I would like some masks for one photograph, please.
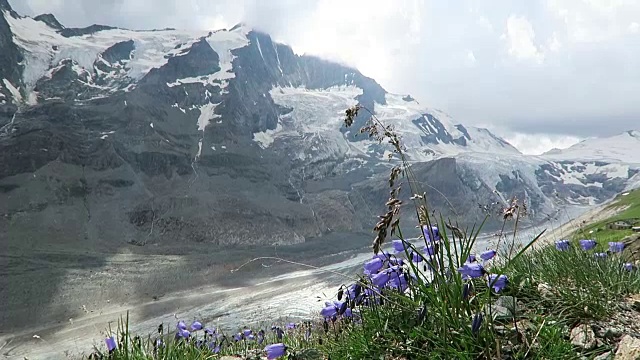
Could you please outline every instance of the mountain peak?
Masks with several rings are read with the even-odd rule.
[[[234,25],[231,29],[227,30],[231,32],[235,31],[242,30],[245,32],[249,32],[253,30],[252,27],[243,22],[241,22]]]
[[[629,130],[612,136],[586,139],[568,148],[559,150],[554,148],[541,156],[556,160],[572,160],[595,161],[602,161],[623,163],[636,164],[640,164],[640,159],[637,154],[640,153],[640,131],[634,130]]]
[[[17,18],[19,17],[19,14],[13,10],[13,9],[9,3],[8,0],[0,0],[0,10],[3,10],[9,12],[9,13],[12,17]]]
[[[632,137],[636,138],[640,138],[640,131],[636,130],[629,130],[625,132]]]
[[[0,0],[0,9],[4,10],[11,11],[13,10],[8,2],[8,0]]]
[[[43,22],[53,28],[57,30],[61,30],[65,28],[57,19],[53,14],[48,13],[46,14],[42,14],[35,17],[34,20]]]

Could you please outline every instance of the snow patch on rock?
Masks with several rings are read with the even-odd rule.
[[[119,42],[133,40],[135,49],[132,59],[126,61],[127,75],[135,80],[141,79],[152,69],[165,65],[170,57],[185,55],[185,50],[207,33],[202,32],[169,30],[165,31],[135,31],[120,29],[105,30],[90,34],[66,38],[44,23],[28,17],[15,18],[5,11],[4,15],[14,35],[14,42],[22,49],[25,56],[23,78],[27,93],[33,90],[37,81],[44,76],[52,76],[51,68],[58,65],[62,59],[73,59],[82,70],[90,72],[94,71],[94,63],[100,58],[99,54]]]
[[[204,131],[206,127],[210,122],[210,120],[222,117],[219,115],[214,113],[215,107],[220,104],[206,104],[198,108],[200,110],[200,114],[198,120],[198,131]]]
[[[232,54],[232,50],[238,49],[246,46],[250,43],[247,37],[249,30],[244,27],[240,27],[232,31],[222,30],[217,31],[206,37],[206,40],[210,47],[218,54],[220,70],[213,74],[202,76],[179,79],[171,83],[167,83],[167,86],[172,87],[190,83],[201,83],[205,85],[210,85],[219,84],[223,90],[228,84],[228,80],[235,77],[233,70],[233,61],[236,57]]]
[[[18,104],[22,102],[22,96],[18,88],[17,88],[8,80],[3,78],[3,82],[8,91],[10,92],[13,98],[14,103]]]

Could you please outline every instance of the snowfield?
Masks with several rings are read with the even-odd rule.
[[[364,92],[354,84],[326,89],[310,90],[305,88],[275,87],[269,92],[276,104],[293,109],[292,113],[283,116],[277,129],[253,134],[254,138],[265,149],[280,139],[303,138],[310,153],[317,149],[323,149],[330,153],[356,156],[375,157],[386,160],[388,153],[380,152],[377,141],[370,140],[366,134],[361,135],[363,140],[352,142],[348,137],[355,129],[351,129],[343,134],[341,130],[344,125],[344,110],[357,104],[356,98]],[[428,161],[445,156],[452,156],[465,152],[480,152],[508,154],[521,154],[509,144],[503,145],[500,140],[485,129],[470,128],[468,138],[444,113],[424,107],[414,100],[406,101],[401,95],[386,94],[386,105],[375,104],[374,112],[377,118],[386,125],[391,125],[400,136],[408,151],[408,155],[411,161]],[[449,137],[456,139],[465,138],[466,146],[439,141],[426,142],[424,137],[429,135]],[[304,159],[306,155],[298,153],[298,158]],[[422,127],[418,126],[414,120],[418,120]]]
[[[591,139],[585,140],[566,149],[562,150],[552,150],[540,156],[552,160],[603,161],[617,163],[624,163],[637,166],[640,166],[640,131],[632,130],[612,137]]]
[[[232,31],[222,30],[210,33],[206,31],[188,31],[170,30],[136,31],[121,29],[115,29],[99,31],[92,34],[67,38],[59,34],[45,23],[28,17],[15,18],[7,12],[2,12],[14,35],[14,42],[22,49],[25,56],[23,78],[25,86],[24,93],[31,94],[38,80],[44,77],[51,77],[59,67],[61,60],[72,59],[77,65],[76,72],[81,75],[83,72],[100,74],[100,70],[94,67],[96,61],[107,62],[99,55],[117,43],[133,40],[135,48],[130,59],[125,61],[124,75],[135,81],[142,79],[152,68],[159,68],[166,64],[171,57],[185,55],[194,43],[204,37],[211,47],[219,55],[221,70],[203,80],[199,77],[195,78],[180,79],[168,86],[175,86],[180,84],[198,82],[218,84],[235,76],[232,70],[233,56],[230,51],[250,44],[246,36],[249,31],[247,27],[238,27]],[[19,92],[13,85],[9,90]]]

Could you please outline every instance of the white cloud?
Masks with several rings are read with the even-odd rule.
[[[567,36],[571,42],[582,43],[608,41],[623,36],[634,28],[640,12],[640,1],[634,0],[546,0],[546,8],[555,18],[560,20],[566,30]]]
[[[524,154],[531,155],[539,155],[555,148],[560,149],[565,149],[577,143],[583,139],[573,136],[546,134],[535,134],[511,133],[504,137],[508,142],[514,146]]]
[[[548,47],[550,51],[555,52],[559,51],[561,49],[562,45],[558,39],[557,34],[554,32],[550,40],[549,39],[549,43]]]
[[[494,29],[492,24],[488,19],[488,18],[484,16],[480,16],[477,21],[477,24],[483,28],[488,29],[486,30],[493,31]]]
[[[477,61],[473,51],[469,50],[468,49],[467,56],[467,62],[469,66],[471,66],[475,65],[476,61]]]
[[[296,52],[316,55],[354,65],[363,73],[383,82],[389,79],[411,53],[407,51],[420,43],[424,6],[421,0],[408,0],[393,2],[381,0],[356,0],[347,2],[340,0],[322,0],[317,2],[314,13],[294,30],[295,34],[282,34],[294,47]]]
[[[512,15],[507,19],[506,26],[506,32],[504,35],[508,43],[508,51],[510,55],[520,60],[533,60],[540,63],[544,60],[544,55],[539,50],[534,42],[535,38],[535,33],[532,25],[525,17],[521,16]]]
[[[633,22],[628,26],[630,27],[628,29],[630,33],[638,33],[640,30],[640,24],[637,22]]]

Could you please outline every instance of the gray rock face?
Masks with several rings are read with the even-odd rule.
[[[63,30],[64,26],[56,19],[54,15],[49,13],[50,14],[42,14],[35,17],[34,20],[39,21],[41,21],[53,28],[57,30]]]
[[[84,28],[65,28],[60,30],[60,34],[65,37],[70,37],[87,35],[95,33],[101,31],[105,30],[116,29],[115,27],[95,24]]]
[[[101,54],[102,59],[109,63],[118,63],[122,64],[123,61],[131,59],[132,53],[135,49],[134,40],[129,40],[117,43],[106,50]],[[96,67],[103,65],[105,65],[103,61],[96,63]]]
[[[3,49],[0,52],[0,106],[11,106],[13,96],[4,82],[5,79],[11,83],[16,88],[20,88],[23,68],[22,64],[23,56],[13,41],[13,35],[10,27],[4,16],[0,16],[0,49]],[[0,14],[7,10],[6,16],[18,16],[10,7],[6,0],[0,1]],[[3,111],[0,111],[0,126],[3,125],[2,117],[6,119],[6,115],[2,115]]]

